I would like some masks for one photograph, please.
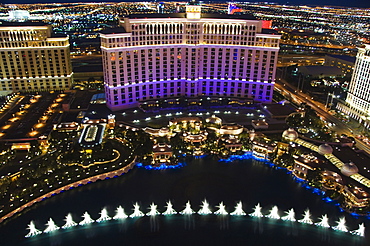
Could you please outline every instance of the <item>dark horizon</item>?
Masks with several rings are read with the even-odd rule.
[[[370,8],[370,1],[368,0],[351,1],[343,0],[323,0],[325,1],[319,0],[292,0],[288,1],[284,0],[276,0],[270,2],[274,3],[292,5],[305,5],[328,6],[336,6],[351,7]],[[86,0],[43,0],[4,0],[10,2],[4,2],[4,4],[23,4],[46,3],[64,3],[93,2],[101,3],[102,2],[140,2],[137,0],[124,1],[120,0],[108,0],[104,1]],[[228,2],[226,1],[208,1],[210,2]],[[263,2],[261,1],[249,1],[252,2]]]

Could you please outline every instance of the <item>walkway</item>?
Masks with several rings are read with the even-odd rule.
[[[332,154],[325,154],[324,157],[329,160],[332,164],[340,170],[341,170],[344,165],[345,164],[334,155]],[[349,177],[367,187],[370,188],[370,180],[358,173],[354,174],[349,176]],[[312,150],[318,153],[319,147],[311,143],[305,141],[301,139],[297,138],[295,141],[295,143]]]
[[[36,203],[43,201],[45,199],[65,191],[75,188],[79,186],[85,185],[89,183],[95,182],[99,180],[103,180],[120,176],[126,173],[134,167],[136,161],[136,157],[131,163],[126,166],[114,171],[109,172],[97,175],[77,181],[64,186],[57,189],[49,192],[39,197],[34,199],[19,207],[5,215],[0,218],[0,223],[9,218],[29,207],[35,204]]]

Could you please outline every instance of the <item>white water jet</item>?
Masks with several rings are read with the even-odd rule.
[[[315,225],[326,228],[330,228],[330,226],[328,222],[328,218],[326,214],[322,216],[320,222],[316,223],[315,224]]]
[[[311,217],[311,215],[309,209],[306,209],[303,216],[304,216],[304,218],[300,220],[298,220],[298,222],[306,224],[313,224],[313,222],[310,217]]]
[[[123,206],[118,206],[120,207],[117,207],[116,211],[116,215],[112,218],[116,220],[120,219],[124,219],[128,217],[125,212],[123,208],[121,207]]]
[[[66,223],[61,227],[64,229],[76,226],[77,224],[77,223],[73,221],[72,215],[69,213],[65,218]]]
[[[31,221],[30,224],[29,224],[27,229],[29,229],[29,233],[24,237],[28,237],[26,238],[30,237],[35,236],[42,233],[41,231],[36,228],[33,221]]]
[[[140,211],[140,207],[137,202],[136,204],[135,202],[134,207],[134,212],[128,217],[132,218],[137,217],[141,217],[145,215]]]
[[[53,218],[50,218],[46,225],[47,225],[47,228],[42,232],[47,233],[60,229],[59,228],[52,219]]]
[[[218,210],[214,212],[214,214],[219,215],[228,215],[228,211],[227,213],[226,208],[224,204],[222,203],[224,202],[219,202],[221,203],[217,206],[215,206],[219,208]]]
[[[291,221],[295,222],[296,221],[295,217],[295,213],[293,208],[288,211],[284,213],[286,213],[286,215],[280,218],[283,220],[286,221]]]
[[[88,212],[85,212],[82,216],[84,219],[78,224],[81,225],[85,225],[93,223],[94,221],[91,217]]]
[[[270,214],[269,214],[264,217],[267,217],[273,219],[280,219],[280,217],[278,213],[278,208],[279,207],[275,206],[270,210]]]
[[[169,202],[168,200],[167,204],[166,208],[167,208],[165,212],[161,213],[164,215],[170,215],[177,214],[177,213],[173,208],[173,206],[170,200]]]
[[[255,206],[254,211],[254,212],[250,214],[249,215],[253,217],[262,217],[264,216],[261,211],[262,209],[262,208],[259,203]]]
[[[198,214],[203,215],[213,214],[212,213],[212,211],[210,210],[208,202],[207,203],[206,198],[202,203],[201,208],[198,212]]]
[[[101,217],[96,220],[97,222],[101,222],[109,220],[111,220],[111,218],[112,217],[108,216],[108,213],[106,209],[104,208],[103,208],[100,213]]]
[[[191,205],[189,200],[186,204],[186,205],[185,209],[180,212],[181,215],[190,215],[194,213],[196,213],[192,210]]]
[[[340,221],[337,221],[337,226],[331,227],[335,230],[339,231],[348,232],[348,230],[346,226],[346,222],[345,217],[343,217],[338,220]]]
[[[353,231],[350,231],[351,234],[356,235],[363,237],[365,236],[365,227],[363,222],[362,224],[360,224],[358,229]]]
[[[234,212],[230,213],[231,215],[242,216],[247,214],[243,211],[242,204],[242,202],[240,202],[242,201],[238,202],[236,206],[235,205],[235,209]]]
[[[145,215],[150,216],[154,216],[160,214],[157,210],[157,204],[156,206],[153,202],[150,206],[150,211]]]

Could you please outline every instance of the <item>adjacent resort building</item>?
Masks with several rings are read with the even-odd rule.
[[[348,92],[347,98],[345,104],[338,104],[338,108],[342,111],[354,118],[360,121],[364,121],[365,126],[369,128],[370,112],[370,49],[370,44],[366,44],[363,48],[359,48],[356,59],[354,70]]]
[[[253,100],[255,102],[271,102],[273,93],[280,35],[265,34],[262,28],[262,22],[249,15],[237,15],[209,14],[201,13],[201,6],[195,2],[190,2],[186,7],[186,13],[130,15],[120,20],[121,28],[111,29],[101,33],[101,43],[106,97],[108,107],[113,110],[120,110],[139,106],[142,101],[154,101],[159,99],[184,97],[188,98],[207,97],[223,97]]]
[[[72,69],[70,57],[70,46],[68,37],[52,37],[51,27],[43,23],[11,22],[3,22],[0,26],[0,93],[3,95],[18,91],[42,91],[68,89],[72,83]]]

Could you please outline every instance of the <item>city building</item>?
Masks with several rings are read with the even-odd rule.
[[[42,91],[68,89],[72,83],[72,66],[71,66],[69,42],[68,37],[53,37],[51,31],[51,27],[42,23],[12,22],[3,22],[0,26],[0,93],[4,95],[12,92],[21,91]]]
[[[354,65],[356,60],[356,58],[351,56],[343,55],[326,55],[325,58],[325,65],[328,66],[333,66],[341,69],[343,74],[343,76],[349,76],[352,74]]]
[[[262,22],[248,15],[207,14],[201,12],[201,6],[194,2],[190,2],[186,7],[186,13],[160,14],[136,14],[125,17],[120,21],[121,27],[105,31],[101,35],[101,47],[102,51],[105,88],[108,107],[113,110],[120,110],[139,106],[141,102],[167,98],[175,98],[179,97],[194,98],[205,96],[251,99],[256,102],[271,102],[273,93],[280,36],[272,34],[264,34],[262,27]]]
[[[348,92],[347,98],[345,103],[338,103],[337,108],[345,113],[361,122],[363,121],[365,126],[367,127],[369,126],[370,112],[370,63],[370,44],[366,44],[363,48],[359,48],[353,73],[349,87]]]

